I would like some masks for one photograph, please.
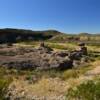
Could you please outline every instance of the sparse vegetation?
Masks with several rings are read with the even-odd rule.
[[[72,88],[69,89],[68,92],[67,96],[65,97],[69,100],[99,100],[100,98],[100,80],[96,81],[95,80],[93,81],[88,81],[79,85],[79,86]]]
[[[12,78],[8,76],[7,77],[7,73],[6,69],[0,68],[0,100],[4,100],[6,93],[7,93],[7,89],[11,82],[12,82]]]
[[[0,51],[0,55],[6,57],[11,56],[15,57],[19,55],[24,55],[19,58],[23,57],[28,55],[23,53],[25,52],[24,48],[26,48],[26,51],[31,54],[27,57],[32,57],[32,50],[35,46],[36,48],[42,42],[40,41],[44,41],[46,46],[47,46],[54,49],[54,54],[52,53],[53,56],[55,56],[55,52],[57,51],[71,52],[77,48],[77,44],[80,42],[85,42],[87,45],[88,51],[88,55],[83,58],[89,59],[88,60],[88,62],[80,64],[78,67],[70,69],[62,70],[53,69],[39,70],[31,69],[33,70],[28,70],[12,69],[10,68],[8,69],[0,67],[0,100],[4,99],[6,93],[8,92],[7,89],[10,86],[15,86],[15,90],[17,88],[18,92],[13,89],[13,91],[17,97],[18,96],[22,94],[24,94],[23,91],[28,95],[44,96],[48,98],[48,97],[52,96],[59,97],[63,97],[70,98],[67,100],[98,100],[100,97],[100,80],[96,81],[97,78],[98,80],[99,75],[90,75],[90,77],[87,76],[87,72],[92,70],[98,66],[100,66],[100,44],[99,39],[100,41],[100,35],[94,35],[86,33],[82,33],[79,35],[61,34],[60,32],[52,30],[46,31],[38,31],[36,32],[28,30],[27,30],[5,29],[4,30],[0,30],[1,34],[5,30],[10,34],[13,35],[13,41],[10,36],[9,34],[10,40],[6,41],[6,37],[3,41],[0,42],[5,42],[5,41],[9,44],[7,50],[4,51],[3,49]],[[49,63],[54,60],[55,58],[52,59],[49,53],[48,52],[48,56],[45,52],[41,57],[46,61]],[[12,48],[10,51],[10,47],[15,47],[13,46],[20,48],[20,53],[18,53],[17,49],[13,49],[16,51],[14,53]],[[19,34],[18,36],[14,37],[13,31],[15,34]],[[11,45],[10,42],[14,42],[16,44]],[[58,58],[53,64],[57,64],[57,63]],[[92,80],[93,81],[89,81],[89,80],[91,76]],[[49,59],[48,58],[44,59],[46,55]],[[68,92],[67,92],[67,96],[65,91],[70,91]],[[58,56],[59,59],[63,60]],[[22,65],[27,65],[26,63]],[[35,35],[35,39],[33,38]],[[79,58],[79,62],[81,61]],[[9,64],[13,64],[12,62]],[[2,40],[1,36],[0,39]],[[3,48],[2,46],[0,47]],[[31,49],[29,50],[30,47]],[[50,61],[48,60],[51,59]]]

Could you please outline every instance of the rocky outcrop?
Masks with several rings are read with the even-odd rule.
[[[80,52],[84,55],[85,55],[89,54],[87,52],[87,47],[85,47],[85,43],[81,43],[79,44],[80,48]]]
[[[80,65],[75,62],[83,62],[82,65],[85,62],[87,62],[87,59],[85,59],[86,53],[87,51],[82,50],[82,49],[79,51],[74,51],[70,52],[66,51],[56,51],[56,52],[52,49],[49,47],[44,45],[46,44],[43,43],[42,42],[38,48],[26,47],[16,47],[12,46],[0,47],[0,66],[10,68],[23,69],[21,70],[32,69],[44,69],[42,70],[50,69],[54,68],[62,70],[65,69],[71,68],[77,65]]]
[[[24,70],[29,69],[45,69],[43,70],[48,69],[55,68],[60,69],[64,69],[71,68],[72,66],[72,60],[68,58],[67,57],[68,53],[66,52],[58,52],[60,53],[54,52],[51,48],[44,46],[46,47],[41,46],[38,48],[31,48],[27,47],[29,48],[25,47],[27,48],[19,47],[20,48],[16,47],[2,48],[0,50],[0,66],[9,68],[24,69],[22,70],[26,69]]]

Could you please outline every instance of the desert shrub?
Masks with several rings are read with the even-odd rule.
[[[6,79],[2,78],[1,80],[0,78],[0,100],[3,100],[5,97],[6,92],[7,94],[7,88],[12,80],[9,78],[10,79]]]
[[[6,92],[7,94],[7,89],[9,85],[12,81],[12,78],[10,76],[6,76],[9,75],[6,73],[8,73],[6,69],[2,68],[0,68],[0,100],[4,100],[5,96]]]
[[[75,69],[74,68],[72,69],[66,70],[61,73],[60,72],[60,77],[64,80],[66,80],[70,78],[77,78],[81,75],[85,74],[87,71],[91,69],[91,65],[89,64],[84,64],[84,66],[80,65],[81,66]]]
[[[51,69],[52,70],[36,70],[28,71],[24,71],[18,72],[19,74],[17,75],[24,75],[25,76],[25,80],[29,81],[34,81],[34,78],[36,80],[35,83],[36,82],[42,78],[44,77],[47,78],[52,78],[61,77],[62,73],[62,72]],[[33,82],[33,83],[34,83],[35,82]]]
[[[38,78],[45,77],[52,77],[50,78],[60,77],[62,73],[62,72],[52,69],[50,70],[43,70],[37,71],[33,71],[32,75],[34,75],[38,77]]]
[[[89,81],[85,83],[83,83],[78,86],[74,88],[70,88],[68,91],[67,95],[65,96],[69,99],[67,100],[99,100],[100,98],[100,80],[96,82],[92,81]]]
[[[65,80],[71,78],[75,78],[79,77],[79,71],[77,70],[69,69],[71,70],[64,71],[61,77],[61,78]]]
[[[67,48],[67,47],[62,45],[56,44],[48,44],[49,47],[53,48],[66,50]]]
[[[50,47],[55,49],[66,50],[71,50],[75,49],[75,44],[69,43],[63,44],[65,45],[58,43],[46,43],[46,45]]]

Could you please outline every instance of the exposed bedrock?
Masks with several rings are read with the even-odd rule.
[[[37,48],[27,47],[16,47],[12,46],[8,48],[6,47],[4,47],[0,48],[0,66],[9,68],[24,69],[22,70],[29,69],[51,69],[53,68],[62,69],[60,70],[65,69],[72,68],[73,66],[73,62],[75,58],[75,60],[79,60],[83,57],[82,56],[81,52],[76,52],[70,53],[67,51],[56,51],[56,52],[54,51],[50,48],[45,46],[41,46]]]

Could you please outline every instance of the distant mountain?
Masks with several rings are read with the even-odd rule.
[[[89,36],[93,34],[87,33],[79,33],[80,36]]]
[[[27,30],[21,29],[16,29],[7,28],[3,29],[0,29],[0,43],[12,42],[25,41],[33,40],[36,41],[47,40],[57,35],[62,34],[58,31],[54,30],[38,31]]]

